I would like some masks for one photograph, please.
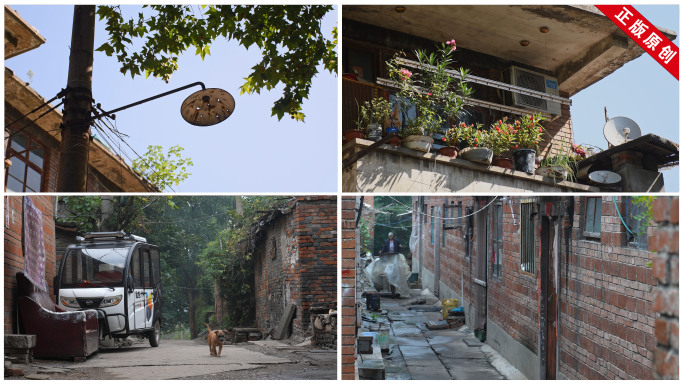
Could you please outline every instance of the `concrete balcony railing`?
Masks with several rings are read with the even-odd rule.
[[[342,184],[343,192],[407,192],[428,193],[432,192],[445,193],[457,192],[480,193],[525,192],[535,193],[546,192],[598,192],[602,190],[592,186],[564,181],[558,182],[551,178],[528,174],[495,166],[489,166],[460,159],[455,159],[437,154],[420,152],[406,148],[384,144],[366,154],[342,170]],[[374,142],[363,139],[355,139],[343,145],[343,160],[371,146]]]

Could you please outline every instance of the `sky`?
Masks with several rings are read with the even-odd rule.
[[[605,123],[604,105],[607,109],[609,118],[621,116],[628,117],[638,124],[643,134],[653,133],[679,144],[679,82],[648,54],[645,53],[638,58],[626,64],[609,76],[581,91],[572,97],[571,114],[576,144],[592,144],[603,149],[607,149],[607,142],[603,135],[603,127]],[[679,5],[634,5],[635,9],[656,26],[673,30],[679,35]],[[663,171],[666,192],[679,192],[679,166],[671,169]],[[679,36],[673,42],[679,47]]]
[[[93,70],[93,98],[107,111],[201,80],[208,88],[221,88],[231,93],[236,101],[235,111],[227,120],[215,126],[197,127],[186,123],[180,115],[180,105],[185,98],[201,88],[196,87],[116,113],[117,130],[130,136],[126,141],[142,156],[150,145],[161,145],[166,150],[175,145],[184,147],[183,158],[190,157],[194,164],[189,170],[192,175],[179,185],[173,187],[173,191],[190,193],[205,192],[247,193],[272,192],[338,192],[338,78],[321,67],[313,82],[309,98],[304,102],[305,124],[284,116],[281,121],[271,115],[271,106],[281,95],[282,88],[251,95],[240,95],[239,89],[253,66],[261,60],[261,53],[255,45],[248,50],[233,41],[215,41],[204,61],[191,50],[179,58],[179,68],[167,84],[163,80],[121,74],[116,57],[107,57],[103,52],[95,52]],[[46,39],[46,43],[35,49],[6,61],[5,65],[46,99],[50,99],[66,86],[73,15],[73,5],[10,5]],[[322,30],[329,39],[337,21],[337,7],[323,19]],[[105,23],[98,20],[96,24],[95,49],[106,41]],[[137,15],[139,6],[123,6],[126,15]],[[135,154],[122,144],[135,159]]]

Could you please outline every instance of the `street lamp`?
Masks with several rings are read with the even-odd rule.
[[[115,113],[186,89],[199,85],[202,89],[192,94],[185,99],[182,104],[180,110],[181,115],[185,121],[193,125],[200,126],[208,126],[217,124],[228,118],[233,112],[235,108],[235,101],[232,95],[228,92],[222,89],[216,88],[209,88],[208,90],[202,82],[195,82],[133,103],[108,111],[97,114],[91,118],[91,122],[101,118],[111,116]]]

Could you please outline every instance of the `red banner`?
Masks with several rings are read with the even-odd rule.
[[[651,23],[630,5],[595,5],[603,13],[668,71],[678,80],[679,68],[679,48],[666,37]]]

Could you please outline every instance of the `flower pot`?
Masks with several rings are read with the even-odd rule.
[[[513,169],[513,160],[509,158],[503,157],[495,157],[492,161],[492,165],[495,166],[501,167],[507,169]]]
[[[515,165],[515,170],[525,172],[529,174],[534,174],[535,168],[536,155],[536,151],[532,149],[520,149],[513,152],[514,163]]]
[[[402,139],[398,136],[399,135],[395,136],[387,142],[387,144],[395,146],[400,146],[402,143]]]
[[[487,165],[491,164],[493,157],[493,152],[491,149],[482,147],[466,147],[460,151],[460,155],[462,159],[468,160],[473,162],[487,164]]]
[[[458,154],[459,150],[458,148],[449,146],[446,146],[439,149],[438,152],[441,155],[447,156],[452,158],[456,158]]]
[[[536,174],[539,175],[554,178],[552,179],[563,181],[567,179],[568,175],[568,170],[560,166],[542,166],[536,170]]]
[[[407,148],[424,152],[429,152],[431,147],[435,140],[432,137],[424,135],[410,135],[402,140],[402,144]]]
[[[376,123],[372,123],[367,126],[367,137],[369,140],[376,141],[380,140],[382,136],[382,126]]]
[[[350,141],[356,138],[358,138],[363,139],[365,136],[362,130],[354,129],[352,130],[348,130],[344,132],[344,137],[345,141]]]

